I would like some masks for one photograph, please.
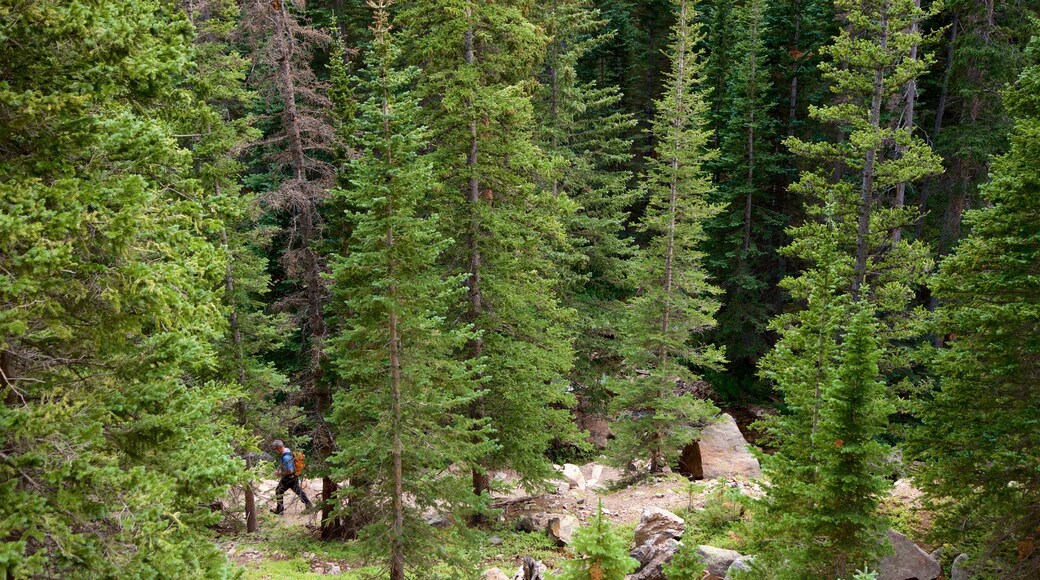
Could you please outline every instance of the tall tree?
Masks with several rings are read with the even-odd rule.
[[[929,494],[931,506],[939,515],[937,535],[971,554],[969,566],[974,578],[1034,578],[1040,569],[1040,550],[1035,549],[1040,518],[1040,427],[1040,392],[1035,384],[1040,368],[1040,223],[1036,218],[1040,203],[1037,193],[1040,169],[1040,66],[1032,64],[1005,95],[1005,105],[1016,120],[1009,153],[993,160],[990,180],[980,191],[988,207],[967,212],[964,219],[971,232],[942,263],[932,285],[941,305],[936,314],[936,330],[949,338],[947,347],[935,353],[936,384],[923,395],[917,411],[922,423],[912,436],[913,450],[924,466],[914,480]],[[1034,36],[1031,55],[1035,59],[1040,45]]]
[[[0,245],[0,389],[0,440],[0,569],[5,577],[233,577],[206,529],[221,517],[206,506],[222,496],[241,469],[233,459],[229,423],[217,412],[234,391],[198,378],[215,365],[214,343],[225,327],[221,304],[225,256],[214,242],[224,225],[212,209],[222,204],[192,176],[192,153],[176,143],[183,112],[207,109],[189,86],[201,79],[188,74],[196,55],[190,21],[163,1],[103,3],[66,0],[34,2],[0,12],[5,65],[0,70]]]
[[[603,32],[607,22],[586,0],[565,0],[542,7],[537,16],[551,37],[538,89],[534,96],[538,144],[550,159],[550,168],[543,187],[577,206],[564,222],[575,254],[571,260],[560,259],[565,269],[561,277],[562,302],[576,311],[576,359],[571,378],[585,413],[605,412],[606,391],[602,386],[602,377],[615,374],[619,361],[615,337],[620,299],[626,291],[625,259],[631,254],[630,242],[621,235],[637,190],[630,186],[631,132],[636,120],[621,109],[621,94],[616,86],[602,86],[596,81],[582,81],[578,76],[579,60],[611,40],[614,34]]]
[[[256,194],[244,191],[240,183],[243,166],[238,156],[247,144],[259,138],[247,114],[253,95],[244,88],[249,61],[233,49],[232,39],[240,14],[237,3],[232,0],[182,1],[182,7],[195,29],[195,69],[191,85],[198,100],[198,106],[182,109],[175,130],[193,154],[193,173],[224,225],[214,241],[219,243],[227,257],[224,279],[224,303],[229,329],[216,345],[219,350],[217,364],[209,378],[238,385],[242,391],[236,401],[229,401],[228,412],[234,415],[242,430],[235,439],[236,451],[250,469],[257,454],[257,439],[269,435],[278,424],[279,414],[270,401],[274,391],[284,387],[287,378],[261,357],[282,343],[281,334],[287,330],[283,316],[265,312],[265,297],[271,283],[263,250],[273,231],[258,225],[259,209]],[[249,474],[243,484],[246,530],[256,531],[258,513]]]
[[[638,294],[629,303],[622,334],[624,360],[633,375],[630,380],[619,380],[615,408],[620,417],[615,426],[617,456],[631,458],[649,455],[651,472],[658,472],[695,436],[697,427],[706,424],[716,409],[711,403],[677,391],[677,379],[689,383],[699,380],[691,368],[714,368],[723,363],[723,352],[697,338],[713,326],[719,289],[710,284],[703,262],[704,222],[719,211],[706,200],[712,185],[703,165],[715,152],[708,147],[712,132],[705,126],[707,105],[701,79],[702,61],[697,45],[701,39],[693,8],[684,0],[676,3],[676,19],[669,51],[672,64],[653,124],[655,155],[648,163],[646,179],[649,204],[638,228],[650,239],[646,248],[640,250],[631,266],[631,277]]]
[[[922,72],[928,59],[908,58],[922,37],[912,24],[926,16],[911,0],[878,0],[864,3],[839,1],[835,4],[846,24],[825,51],[831,59],[820,65],[837,98],[835,104],[812,109],[814,119],[834,124],[842,138],[835,143],[788,139],[789,147],[802,158],[815,160],[823,166],[805,173],[793,189],[810,201],[807,222],[790,230],[794,242],[783,251],[808,263],[804,272],[781,283],[802,308],[776,317],[771,326],[782,338],[762,362],[761,373],[782,391],[788,411],[764,423],[778,451],[764,465],[772,480],[791,484],[769,488],[759,529],[770,538],[762,564],[780,569],[783,577],[801,577],[809,570],[817,577],[842,577],[855,565],[879,555],[884,521],[876,510],[883,487],[878,458],[884,450],[871,441],[883,430],[886,414],[909,355],[905,343],[921,335],[921,310],[910,305],[931,263],[923,244],[892,239],[892,230],[913,222],[914,212],[888,198],[899,183],[912,183],[939,171],[939,159],[910,129],[884,119],[884,104]],[[875,388],[879,372],[887,389]]]
[[[454,312],[476,331],[461,356],[480,367],[488,391],[471,405],[471,417],[489,420],[498,449],[473,469],[474,491],[489,492],[489,468],[514,467],[527,485],[542,482],[554,473],[543,452],[554,439],[576,439],[567,408],[574,402],[563,380],[572,365],[571,335],[567,327],[572,313],[560,305],[557,295],[559,269],[553,259],[567,247],[561,199],[536,187],[532,176],[545,173],[545,157],[534,143],[530,81],[543,54],[545,38],[527,16],[532,4],[525,0],[503,2],[440,0],[409,3],[400,17],[408,34],[408,53],[420,67],[419,90],[431,128],[434,170],[446,187],[430,203],[439,214],[442,234],[460,242],[444,255],[451,272],[465,274],[467,293]]]
[[[328,427],[325,418],[331,407],[331,390],[322,378],[323,341],[328,331],[323,311],[329,297],[324,276],[328,266],[321,252],[323,225],[321,207],[334,180],[334,169],[329,160],[335,152],[337,134],[329,116],[330,103],[326,84],[318,80],[310,64],[316,47],[330,41],[325,33],[306,25],[294,9],[298,3],[260,0],[244,2],[242,27],[253,49],[253,73],[250,81],[267,100],[272,126],[262,142],[263,160],[269,168],[271,184],[263,199],[267,207],[285,221],[279,263],[285,289],[275,307],[292,317],[298,329],[295,382],[300,390],[289,400],[304,407],[309,417],[309,435],[317,466],[334,451],[334,435]],[[322,532],[327,536],[341,533],[339,523],[331,519],[331,500],[337,484],[326,476],[323,480]]]
[[[725,209],[708,223],[710,257],[707,262],[713,275],[726,292],[714,336],[724,345],[735,372],[754,367],[758,359],[771,345],[765,325],[778,308],[775,289],[780,268],[775,252],[784,239],[783,229],[787,221],[775,199],[777,191],[783,184],[783,175],[777,170],[787,158],[777,153],[779,124],[773,116],[776,108],[766,45],[766,12],[769,4],[761,0],[751,0],[744,5],[736,7],[734,17],[727,25],[734,30],[733,66],[728,68],[726,84],[717,88],[720,157],[711,164],[718,183],[712,199]]]
[[[451,242],[436,229],[437,215],[425,213],[424,204],[435,188],[429,158],[418,153],[426,147],[426,131],[418,125],[422,108],[409,91],[418,71],[398,68],[400,53],[388,21],[389,0],[372,0],[374,42],[366,54],[363,76],[354,80],[356,94],[361,95],[353,147],[360,153],[348,163],[345,188],[332,193],[348,210],[350,237],[345,241],[346,253],[333,259],[333,311],[340,312],[341,333],[329,341],[330,363],[349,388],[336,393],[333,414],[341,451],[331,459],[340,479],[369,482],[352,501],[363,502],[373,519],[360,533],[368,550],[388,568],[390,579],[404,580],[407,570],[429,570],[438,559],[446,557],[442,533],[421,519],[425,510],[455,510],[473,505],[466,480],[447,469],[452,463],[473,464],[490,450],[481,423],[465,416],[468,406],[481,394],[474,367],[453,357],[474,336],[471,327],[452,323],[446,315],[464,290],[462,276],[445,277],[438,261]]]

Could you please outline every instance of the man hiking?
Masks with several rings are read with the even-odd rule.
[[[291,490],[297,494],[305,505],[305,511],[309,511],[313,506],[302,487],[297,472],[293,452],[280,440],[272,441],[272,447],[278,456],[278,468],[274,474],[281,477],[275,492],[276,508],[270,511],[275,514],[280,514],[284,511],[283,496],[287,490]]]

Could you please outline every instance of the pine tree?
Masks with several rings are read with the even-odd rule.
[[[303,407],[307,414],[313,467],[320,474],[324,459],[334,451],[334,436],[324,423],[331,406],[331,390],[322,376],[323,342],[329,330],[323,313],[328,300],[326,259],[322,254],[324,221],[321,209],[334,180],[334,168],[330,160],[336,152],[337,134],[330,118],[331,103],[327,93],[327,84],[319,80],[311,67],[311,61],[318,48],[331,42],[327,33],[307,25],[302,14],[304,2],[249,0],[243,3],[242,29],[253,51],[251,83],[265,99],[270,113],[260,161],[269,173],[267,188],[262,198],[266,208],[275,214],[284,224],[282,235],[278,240],[281,293],[273,307],[276,311],[288,313],[298,330],[293,353],[294,383],[299,388],[289,399],[290,403]],[[338,487],[327,475],[323,480],[322,527],[325,538],[345,534],[342,522],[331,518],[332,505],[329,501]]]
[[[636,121],[620,108],[621,95],[617,86],[601,86],[596,82],[578,79],[578,61],[612,39],[614,34],[602,32],[607,22],[584,0],[568,0],[543,7],[538,15],[551,39],[534,104],[538,124],[536,135],[541,149],[551,158],[550,172],[543,187],[577,206],[565,223],[575,258],[562,261],[562,301],[577,312],[575,365],[571,377],[585,413],[604,413],[607,394],[602,385],[604,376],[615,374],[619,361],[615,337],[620,299],[626,291],[625,259],[631,254],[630,242],[622,237],[628,209],[638,190],[630,187],[631,131]]]
[[[712,165],[718,186],[712,198],[726,209],[708,224],[710,238],[708,263],[712,273],[726,292],[714,335],[725,347],[733,372],[752,367],[770,346],[766,326],[769,318],[776,313],[774,286],[778,283],[776,250],[782,241],[786,220],[774,198],[782,177],[777,170],[785,159],[775,151],[779,125],[772,116],[775,105],[765,42],[767,1],[752,0],[735,8],[735,17],[726,25],[734,29],[733,62],[726,85],[717,87],[720,156]]]
[[[196,57],[190,20],[163,2],[142,1],[105,3],[66,0],[35,2],[3,11],[0,46],[6,56],[0,89],[0,265],[0,369],[2,448],[0,461],[0,569],[5,577],[233,577],[221,553],[208,539],[208,530],[221,516],[206,507],[222,496],[241,469],[232,458],[231,425],[218,411],[235,391],[199,378],[216,365],[214,345],[226,327],[221,308],[225,256],[215,241],[223,227],[211,192],[204,190],[192,172],[193,153],[177,144],[182,111],[207,108],[189,86],[200,79],[189,71]]]
[[[283,316],[266,312],[264,299],[270,285],[267,263],[262,251],[272,232],[258,225],[259,207],[255,194],[244,192],[239,180],[244,167],[236,155],[260,135],[250,125],[246,112],[253,96],[245,90],[245,78],[249,62],[233,49],[231,39],[240,14],[234,0],[209,0],[204,2],[182,2],[182,7],[195,29],[196,65],[192,85],[198,101],[197,107],[181,108],[175,132],[186,136],[184,143],[192,152],[194,174],[216,216],[224,225],[213,241],[219,243],[227,257],[224,279],[224,303],[229,329],[216,345],[219,350],[216,368],[205,378],[237,385],[242,390],[236,401],[229,401],[227,412],[234,415],[242,430],[235,438],[237,454],[244,458],[248,471],[258,453],[257,442],[278,429],[280,415],[270,401],[275,390],[284,388],[287,379],[269,363],[262,360],[263,355],[279,346],[287,326]],[[255,532],[257,524],[255,499],[249,473],[243,483],[246,530]]]
[[[689,369],[718,367],[723,361],[722,353],[713,346],[697,342],[696,336],[713,327],[719,289],[709,283],[703,263],[704,222],[719,211],[705,199],[712,186],[702,164],[714,154],[707,148],[711,133],[705,126],[707,106],[702,88],[700,55],[695,48],[700,39],[693,10],[685,0],[679,0],[670,52],[672,64],[663,96],[658,102],[653,125],[656,156],[648,161],[647,188],[649,204],[638,228],[650,239],[646,248],[641,249],[631,265],[631,278],[638,291],[628,306],[622,340],[626,364],[634,375],[629,381],[619,381],[615,407],[620,419],[614,424],[617,457],[650,457],[650,470],[657,473],[696,435],[696,426],[706,424],[716,410],[711,403],[677,392],[677,379],[691,384],[699,378]]]
[[[602,500],[600,500],[596,515],[587,525],[583,526],[575,533],[572,544],[572,550],[579,557],[564,561],[562,574],[554,576],[554,580],[622,580],[638,567],[638,562],[629,556],[629,550],[626,543],[611,526],[609,522],[603,515]]]
[[[453,463],[472,464],[489,451],[480,422],[465,417],[468,405],[480,394],[473,367],[452,357],[474,336],[469,326],[450,323],[446,313],[464,290],[461,276],[444,277],[437,262],[451,242],[436,230],[437,214],[424,214],[423,205],[434,189],[430,160],[418,153],[426,147],[426,134],[419,124],[421,108],[409,91],[417,71],[397,68],[401,53],[390,30],[387,0],[370,2],[374,11],[373,44],[366,53],[363,77],[354,79],[355,90],[363,99],[359,106],[354,147],[360,154],[349,161],[345,188],[332,193],[349,210],[350,236],[345,243],[346,253],[333,259],[333,309],[343,330],[328,343],[331,366],[349,387],[336,393],[332,416],[341,450],[331,459],[339,479],[367,481],[362,497],[354,497],[374,519],[359,533],[369,552],[389,569],[389,578],[405,579],[407,570],[427,570],[445,554],[442,537],[420,517],[429,509],[453,511],[472,504],[465,480],[446,470]]]
[[[820,66],[838,98],[836,104],[813,109],[814,119],[835,124],[844,138],[837,143],[787,140],[792,150],[801,157],[822,161],[820,169],[805,172],[793,189],[815,203],[806,208],[809,220],[789,231],[794,241],[783,252],[808,262],[806,270],[781,282],[802,309],[778,316],[771,326],[782,338],[761,363],[761,373],[783,393],[788,412],[764,422],[777,450],[764,465],[771,480],[785,483],[769,488],[758,530],[770,539],[762,563],[781,570],[781,577],[799,577],[810,569],[817,577],[842,577],[881,552],[884,520],[876,510],[882,488],[878,448],[869,440],[883,431],[890,399],[897,393],[899,377],[909,363],[909,349],[901,343],[921,336],[921,309],[910,307],[915,292],[931,263],[921,243],[893,240],[892,231],[913,221],[914,212],[886,198],[899,184],[914,182],[939,170],[938,157],[909,129],[883,119],[883,105],[924,69],[926,59],[907,58],[922,39],[911,23],[926,16],[911,0],[883,0],[867,3],[839,2],[835,4],[847,24],[826,49],[831,60]],[[885,389],[876,388],[880,366]],[[863,338],[870,333],[878,338],[872,342]]]
[[[441,194],[431,199],[431,207],[440,215],[441,234],[458,242],[443,258],[453,274],[464,274],[468,292],[452,313],[477,331],[462,354],[471,364],[480,366],[487,392],[471,405],[471,418],[489,420],[498,449],[472,470],[476,493],[489,492],[488,470],[506,466],[517,470],[526,485],[540,483],[555,474],[544,453],[553,440],[572,441],[578,439],[567,409],[574,403],[564,380],[572,365],[571,333],[568,328],[572,313],[560,305],[557,295],[559,269],[553,261],[567,246],[561,200],[535,186],[532,176],[545,173],[545,157],[534,143],[530,80],[543,53],[545,38],[527,17],[531,3],[519,0],[505,2],[440,0],[409,3],[400,18],[408,35],[407,53],[421,69],[418,88],[430,126],[435,176],[445,184]]]
[[[937,512],[939,537],[971,553],[970,569],[974,577],[1031,578],[1040,570],[1040,553],[1021,548],[1037,541],[1040,516],[1040,476],[1038,472],[1040,397],[1035,378],[1040,372],[1040,287],[1036,274],[1040,261],[1040,198],[1036,195],[1040,174],[1040,66],[1034,64],[1026,69],[1005,96],[1005,104],[1016,120],[1009,153],[993,160],[990,181],[980,190],[989,207],[968,212],[964,218],[971,232],[940,265],[939,274],[931,284],[942,305],[936,312],[936,330],[948,338],[947,347],[935,353],[936,384],[924,393],[917,410],[922,425],[912,435],[914,457],[923,461],[923,468],[914,480],[929,494],[931,507]],[[1035,60],[1040,45],[1034,37],[1032,56]]]

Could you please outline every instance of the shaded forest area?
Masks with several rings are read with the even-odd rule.
[[[850,578],[882,557],[890,518],[880,505],[896,477],[910,477],[925,494],[932,541],[968,555],[972,578],[1036,578],[1040,572],[1040,44],[1040,4],[1032,0],[312,0],[0,0],[0,568],[8,578],[235,577],[213,537],[229,487],[244,489],[247,530],[256,529],[255,484],[268,473],[269,441],[281,438],[307,453],[307,476],[322,478],[319,536],[329,542],[354,542],[392,578],[473,577],[468,532],[494,522],[494,473],[508,469],[532,492],[553,485],[560,464],[599,457],[660,474],[721,410],[752,410],[767,484],[747,533],[757,562],[746,578]],[[585,534],[568,577],[585,578],[585,564],[618,579],[629,570],[601,515]],[[609,422],[610,441],[589,440],[589,417]],[[426,515],[447,513],[458,525],[431,528]],[[678,558],[674,578],[695,577],[684,565]]]

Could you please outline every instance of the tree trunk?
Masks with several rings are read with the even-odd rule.
[[[792,58],[793,58],[789,96],[789,107],[788,136],[794,136],[797,110],[798,88],[798,71],[799,65],[797,60],[801,54],[798,49],[800,38],[801,2],[796,0],[795,5],[795,11],[794,32],[792,40]]]
[[[950,33],[949,44],[946,57],[946,63],[937,108],[932,137],[933,141],[937,138],[942,126],[942,122],[945,110],[950,81],[954,64],[955,48],[959,23],[958,15],[954,15],[953,20],[950,26]]]
[[[859,297],[859,291],[866,278],[870,224],[872,208],[876,158],[878,150],[876,145],[867,150],[864,161],[857,229],[856,258],[852,291],[854,300]],[[874,75],[870,116],[870,125],[876,129],[880,128],[880,115],[884,86],[884,67],[876,67]],[[880,47],[882,52],[887,51],[888,35],[888,18],[889,2],[886,0],[881,7],[881,30]]]
[[[911,78],[906,85],[905,106],[905,111],[902,123],[912,135],[914,129],[914,117],[917,92],[917,85],[916,78]],[[906,183],[902,182],[897,184],[893,206],[897,209],[904,207],[905,199]],[[891,234],[893,242],[898,243],[902,237],[902,227],[896,227]],[[910,50],[910,61],[917,60],[918,47],[915,43]],[[916,14],[911,23],[911,33],[917,33],[919,25]],[[905,155],[907,146],[899,146],[899,156]],[[920,10],[920,0],[915,0],[915,8]]]

